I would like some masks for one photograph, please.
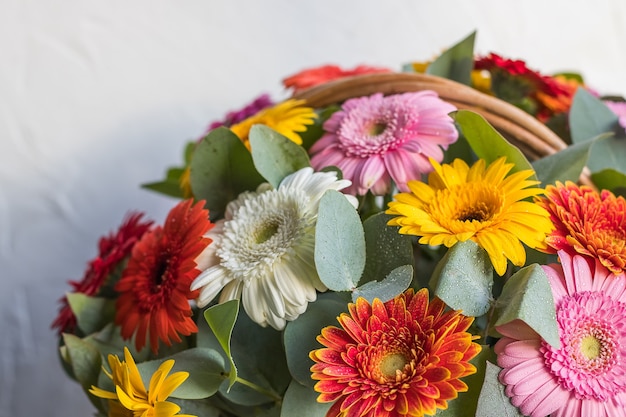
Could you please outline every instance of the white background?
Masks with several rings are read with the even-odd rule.
[[[56,338],[49,325],[56,315],[58,298],[69,288],[65,281],[82,277],[87,262],[96,254],[97,239],[117,227],[128,210],[142,210],[159,223],[176,201],[139,188],[139,184],[161,179],[167,166],[181,163],[183,143],[202,134],[209,123],[267,91],[276,100],[286,97],[279,80],[303,68],[332,62],[347,67],[366,64],[398,68],[407,61],[429,59],[477,29],[477,53],[496,52],[509,57],[526,59],[530,67],[544,71],[580,70],[590,85],[602,93],[626,94],[626,3],[622,0],[575,1],[571,0],[527,1],[318,0],[314,1],[280,0],[107,0],[0,0],[0,311],[0,417],[86,417],[93,413],[79,386],[65,377],[57,361]]]

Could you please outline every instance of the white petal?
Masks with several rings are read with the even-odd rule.
[[[199,307],[203,307],[209,304],[217,295],[222,288],[234,278],[228,275],[225,269],[218,265],[210,268],[201,273],[192,283],[190,289],[193,291],[200,288],[200,293],[196,301]]]

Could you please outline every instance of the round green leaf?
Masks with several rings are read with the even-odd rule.
[[[475,416],[488,417],[524,417],[517,408],[511,404],[510,400],[506,395],[504,391],[504,385],[499,382],[498,375],[501,369],[490,362],[486,362],[485,376],[477,406],[476,412]]]
[[[316,401],[318,394],[310,387],[301,385],[296,381],[292,381],[287,390],[283,399],[283,404],[281,410],[280,417],[292,417],[296,416],[301,417],[325,417],[327,412],[331,405],[331,403],[320,403]]]
[[[229,380],[229,389],[234,384],[237,377],[237,370],[231,354],[231,337],[234,326],[238,316],[239,304],[239,300],[230,300],[224,303],[215,305],[205,310],[204,317],[227,357],[230,363]]]
[[[278,188],[279,184],[286,176],[310,165],[308,154],[303,148],[284,136],[272,129],[264,125],[254,125],[250,131],[249,137],[252,156],[255,166],[258,171],[274,188]]]
[[[342,193],[332,190],[328,190],[323,195],[320,202],[316,228],[315,247],[315,264],[321,280],[328,288],[334,291],[350,291],[357,286],[365,266],[366,253],[363,227],[358,213]]]
[[[391,271],[388,276],[381,281],[370,281],[352,291],[352,298],[354,302],[360,297],[364,298],[371,304],[376,297],[383,302],[389,301],[406,290],[411,284],[413,277],[413,267],[410,265],[403,265]]]
[[[556,319],[555,307],[551,289],[546,273],[540,265],[533,264],[519,270],[506,282],[496,303],[495,322],[496,327],[517,319],[523,321],[539,334],[546,341],[556,348],[560,347],[560,341]]]
[[[198,145],[193,154],[190,165],[190,181],[194,196],[198,199],[204,199],[209,210],[211,220],[220,219],[224,214],[226,205],[237,197],[241,192],[255,189],[264,180],[255,169],[250,153],[237,136],[224,126],[210,132]]]
[[[398,233],[399,227],[386,225],[392,217],[382,212],[371,216],[363,222],[366,246],[366,261],[363,276],[359,282],[366,283],[370,281],[374,281],[386,276],[392,271],[400,266],[413,264],[413,247],[411,241],[411,236]]]
[[[156,360],[148,361],[137,364],[139,370],[145,385],[147,387],[152,376],[161,364],[166,360],[171,359],[175,360],[174,366],[171,372],[185,371],[189,372],[189,376],[170,396],[183,399],[200,399],[209,397],[215,394],[218,390],[223,381],[227,378],[224,360],[220,353],[214,349],[202,348],[191,348],[170,356]]]
[[[439,262],[432,275],[430,286],[433,290],[435,295],[442,299],[447,305],[456,310],[462,310],[465,315],[477,317],[487,313],[491,305],[492,299],[493,275],[493,267],[485,250],[472,241],[468,240],[454,245]]]
[[[596,97],[584,88],[579,88],[576,92],[574,96],[569,114],[569,121],[572,140],[575,143],[586,141],[608,132],[613,132],[618,123],[618,116],[605,105],[600,99]]]
[[[311,378],[310,368],[314,363],[308,356],[311,351],[322,347],[316,340],[322,328],[332,325],[337,325],[337,317],[343,312],[347,311],[347,303],[342,300],[334,294],[330,293],[322,296],[308,306],[307,310],[294,321],[288,323],[285,329],[283,337],[288,368],[293,378],[301,384],[312,387],[315,383]]]

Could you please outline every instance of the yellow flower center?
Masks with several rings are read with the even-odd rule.
[[[387,123],[377,122],[373,124],[372,124],[369,129],[369,134],[372,136],[377,136],[384,132],[387,127]]]
[[[473,228],[488,224],[501,213],[504,201],[503,193],[495,187],[482,183],[468,183],[462,185],[458,185],[450,189],[438,190],[429,207],[431,214],[439,224],[454,233],[465,232],[471,224]]]
[[[596,358],[600,355],[602,346],[600,342],[594,335],[590,334],[582,339],[580,343],[580,351],[587,359],[591,360]]]
[[[403,354],[399,353],[390,353],[383,357],[379,364],[379,369],[381,374],[386,378],[392,380],[396,380],[397,376],[401,375],[403,373],[405,366],[410,362]]]
[[[256,243],[259,244],[264,243],[276,234],[278,230],[279,226],[279,222],[268,222],[270,223],[263,224],[261,228],[256,231]]]

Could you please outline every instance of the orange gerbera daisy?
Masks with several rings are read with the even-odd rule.
[[[316,362],[311,368],[313,379],[318,380],[314,388],[319,393],[318,402],[335,402],[327,413],[327,417],[356,417],[367,416],[386,417],[407,416],[420,417],[447,408],[447,401],[456,398],[459,392],[467,391],[468,387],[460,378],[473,374],[477,369],[468,362],[480,352],[481,346],[473,342],[476,337],[466,331],[474,320],[456,311],[444,311],[445,305],[438,297],[429,302],[428,289],[422,289],[416,293],[411,289],[384,304],[376,298],[371,305],[363,298],[357,299],[356,304],[349,304],[349,314],[343,313],[338,319],[343,329],[332,326],[324,328],[317,340],[326,347],[311,352],[309,357]]]
[[[542,206],[550,213],[550,217],[556,228],[545,240],[549,246],[548,251],[555,252],[562,249],[599,259],[602,265],[617,275],[626,271],[626,201],[622,196],[617,197],[608,190],[603,190],[599,193],[588,186],[579,186],[569,181],[564,184],[560,182],[546,187],[546,197],[537,198],[538,204]]]
[[[208,219],[208,210],[203,209],[204,201],[199,202],[192,206],[193,200],[189,199],[181,202],[170,211],[163,227],[157,227],[143,236],[133,249],[131,257],[121,279],[115,286],[115,290],[120,293],[117,303],[115,323],[121,326],[122,338],[128,339],[135,335],[136,349],[141,350],[149,337],[152,351],[157,353],[159,340],[169,346],[173,342],[181,342],[180,334],[187,336],[198,331],[197,327],[191,317],[192,313],[189,301],[197,297],[198,291],[190,291],[190,284],[200,272],[197,268],[196,259],[212,240],[203,236],[213,226]]]

